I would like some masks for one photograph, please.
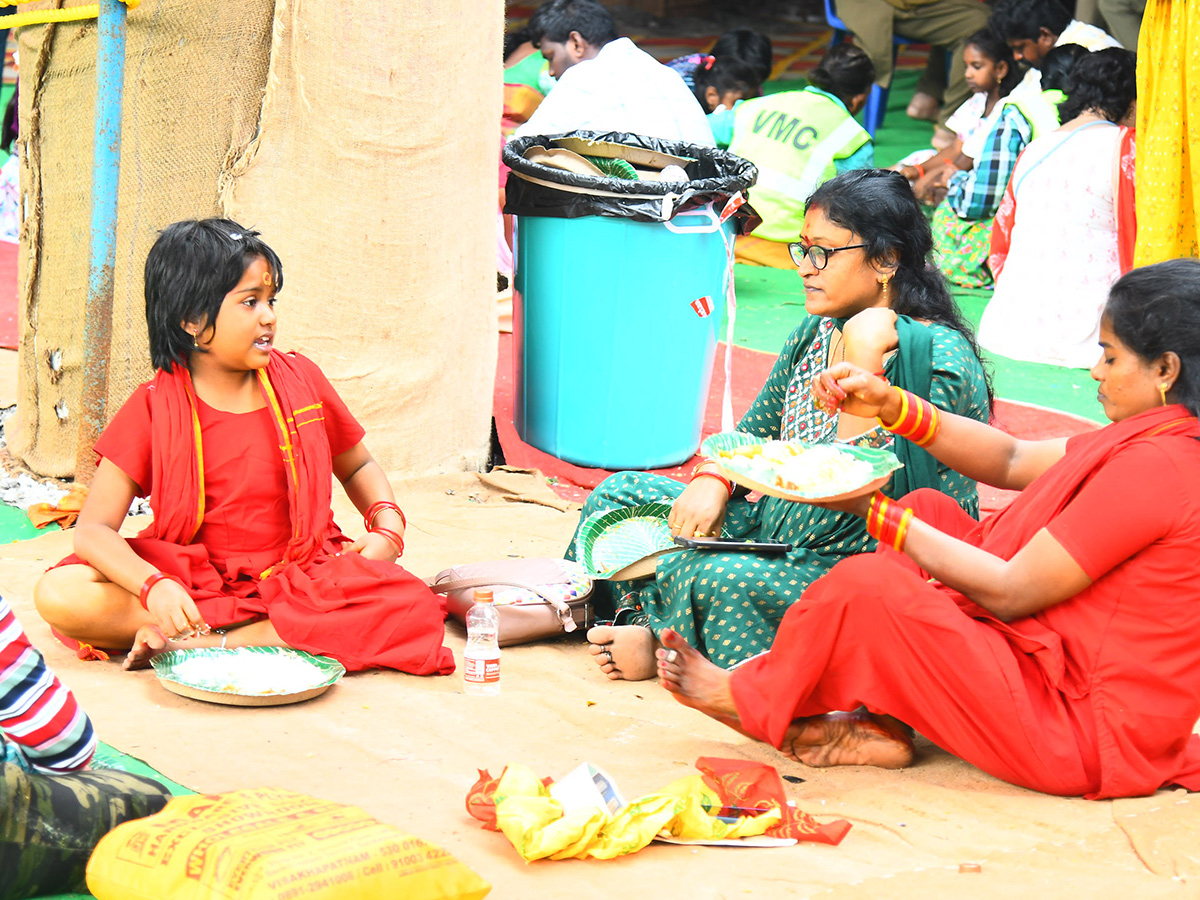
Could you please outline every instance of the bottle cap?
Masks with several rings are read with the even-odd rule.
[[[492,589],[487,589],[478,588],[474,590],[474,603],[493,603],[494,599]]]

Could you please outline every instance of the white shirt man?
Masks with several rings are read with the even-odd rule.
[[[565,44],[542,40],[542,49],[558,82],[527,122],[517,129],[516,136],[554,134],[576,130],[617,131],[707,146],[716,145],[704,111],[678,74],[638,48],[627,37],[613,40],[596,49],[585,43],[580,47],[573,44],[579,33],[573,32]]]
[[[1026,40],[1008,42],[1012,48],[1017,59],[1023,59],[1031,65],[1015,91],[1037,93],[1041,92],[1041,73],[1038,67],[1041,60],[1049,49],[1067,44],[1078,44],[1093,52],[1099,50],[1122,46],[1118,41],[1100,28],[1073,18],[1066,28],[1051,42],[1048,38],[1053,37],[1045,28],[1041,29],[1044,34],[1038,41]]]

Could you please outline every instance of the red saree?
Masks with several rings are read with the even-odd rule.
[[[734,670],[731,687],[743,728],[778,747],[792,719],[860,706],[897,717],[951,753],[1006,781],[1049,793],[1100,798],[1145,795],[1171,783],[1200,790],[1200,736],[1191,734],[1200,712],[1200,575],[1193,561],[1200,519],[1200,425],[1183,407],[1170,405],[1072,439],[1066,454],[1001,513],[980,524],[933,492],[917,491],[908,501],[925,522],[1008,560],[1045,527],[1094,580],[1081,594],[1029,617],[1004,624],[960,593],[933,581],[908,558],[887,550],[845,560],[809,589],[786,615],[771,651]]]
[[[421,581],[395,564],[365,559],[357,553],[338,554],[346,539],[332,519],[332,457],[360,440],[363,432],[314,364],[302,357],[273,352],[268,368],[258,376],[268,408],[252,413],[232,414],[210,409],[195,396],[187,369],[161,372],[118,413],[96,448],[149,492],[156,519],[130,543],[136,554],[184,582],[209,626],[220,627],[268,617],[288,646],[339,659],[350,671],[382,666],[416,674],[448,674],[454,670],[453,654],[443,646],[444,602]]]

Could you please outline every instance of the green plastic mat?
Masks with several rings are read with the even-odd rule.
[[[141,760],[117,750],[109,745],[101,743],[92,762],[92,767],[115,769],[152,778],[167,787],[174,796],[193,795],[195,792],[166,777]],[[92,895],[88,894],[70,894],[46,895],[39,900],[93,900]]]
[[[59,526],[55,523],[39,530],[30,521],[24,510],[4,504],[0,504],[0,544],[5,544],[36,537],[51,530],[58,530]]]

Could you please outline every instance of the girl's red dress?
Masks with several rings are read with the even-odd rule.
[[[1200,425],[1182,406],[1167,406],[1071,439],[1065,457],[1024,490],[1009,508],[979,524],[940,493],[919,490],[904,500],[924,522],[1007,560],[1045,527],[1093,581],[1071,599],[1006,624],[957,591],[930,579],[908,558],[889,549],[845,560],[812,586],[786,614],[771,651],[750,660],[732,673],[732,690],[743,729],[779,747],[793,719],[860,707],[899,718],[938,745],[1001,779],[1044,792],[1093,799],[1145,795],[1172,784],[1200,790],[1200,737],[1192,732],[1200,715],[1200,489]]]
[[[302,356],[275,352],[267,372],[268,406],[252,413],[227,413],[208,406],[195,395],[186,371],[179,367],[138,388],[107,427],[94,448],[136,482],[155,510],[155,523],[129,542],[136,554],[186,585],[206,623],[216,628],[268,617],[281,638],[291,647],[336,658],[352,671],[382,666],[416,674],[447,674],[454,670],[453,654],[443,646],[445,601],[397,564],[366,559],[357,553],[337,554],[349,540],[334,523],[331,511],[332,458],[361,442],[365,432],[317,366]],[[72,555],[59,564],[83,562]]]

